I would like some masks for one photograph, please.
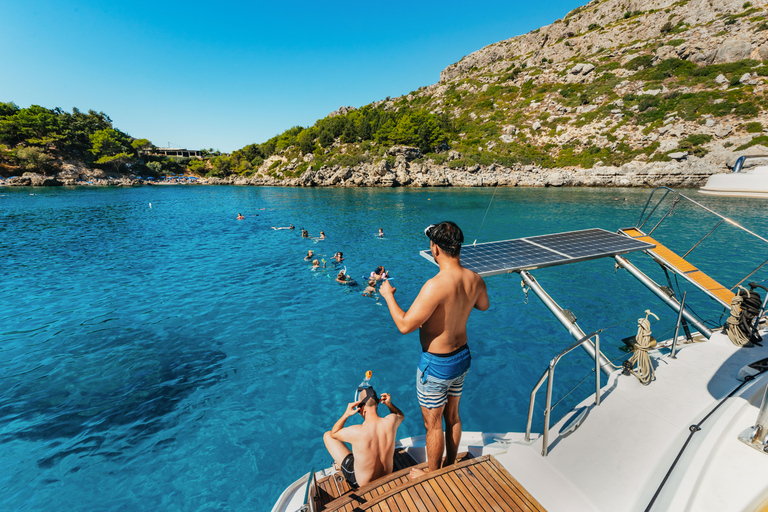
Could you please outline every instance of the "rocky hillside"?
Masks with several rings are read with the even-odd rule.
[[[340,136],[329,149],[301,152],[295,145],[266,158],[252,176],[231,176],[228,181],[262,184],[356,186],[495,185],[650,185],[699,186],[710,173],[724,172],[739,154],[768,154],[768,119],[766,89],[768,78],[768,14],[765,1],[699,0],[596,0],[535,31],[487,46],[446,67],[436,84],[365,107],[393,112],[416,109],[451,118],[454,128],[445,144],[429,152],[372,142],[343,142]],[[330,116],[351,116],[356,110],[348,106]]]

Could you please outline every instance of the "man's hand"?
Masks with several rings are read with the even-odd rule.
[[[392,297],[396,291],[396,288],[391,286],[388,280],[382,282],[380,287],[379,292],[382,296],[386,298],[388,297]]]
[[[401,410],[391,403],[391,396],[387,393],[382,393],[380,397],[380,403],[386,405],[392,414],[393,413],[396,417],[396,425],[398,425],[403,421],[404,415]]]
[[[349,403],[343,416],[347,418],[355,415],[357,412],[356,408],[357,408],[361,405],[362,401],[358,401],[358,402]]]

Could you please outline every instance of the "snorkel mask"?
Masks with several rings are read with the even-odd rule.
[[[360,390],[356,401],[358,402],[358,410],[362,407],[365,402],[367,402],[369,398],[372,398],[378,403],[379,400],[376,393],[373,388],[367,387]]]

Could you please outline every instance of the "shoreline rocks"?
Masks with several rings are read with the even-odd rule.
[[[608,166],[597,166],[590,169],[574,168],[544,168],[534,165],[519,165],[508,167],[492,164],[487,166],[477,165],[453,169],[447,166],[409,161],[400,157],[393,168],[384,160],[375,164],[364,164],[354,167],[335,166],[306,171],[301,177],[280,179],[270,176],[231,176],[224,178],[201,178],[187,184],[253,186],[322,187],[565,187],[647,187],[664,186],[690,188],[702,186],[710,175],[727,172],[727,167],[689,155],[677,161],[644,163],[635,161],[618,167]],[[89,180],[76,180],[69,176],[44,176],[33,172],[0,181],[0,186],[127,186],[181,184],[177,181],[167,182],[149,181],[136,176],[122,177],[107,177]]]

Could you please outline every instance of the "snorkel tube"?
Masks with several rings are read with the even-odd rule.
[[[364,380],[360,384],[357,388],[354,399],[354,403],[358,403],[360,393],[363,389],[371,387],[370,382],[371,377],[372,379],[372,371],[366,371]]]

